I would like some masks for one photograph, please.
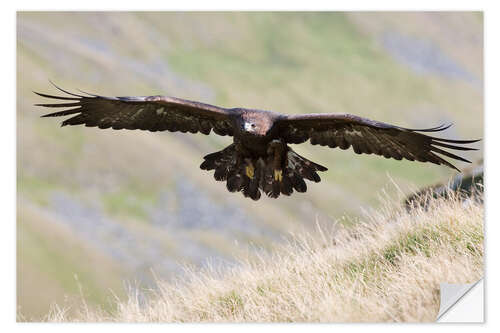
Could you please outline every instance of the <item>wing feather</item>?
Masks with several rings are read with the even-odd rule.
[[[233,125],[232,118],[237,111],[233,109],[227,109],[203,103],[165,96],[114,97],[107,97],[93,94],[81,95],[71,93],[56,86],[61,91],[69,95],[69,97],[52,95],[34,92],[42,97],[64,101],[59,103],[35,104],[39,106],[50,108],[67,108],[67,110],[46,114],[41,117],[55,117],[71,115],[73,116],[63,121],[61,126],[72,125],[84,125],[89,127],[120,129],[158,131],[177,131],[193,133],[201,132],[208,135],[212,130],[218,135],[233,135]]]
[[[277,125],[284,140],[289,143],[302,143],[309,140],[313,145],[317,144],[334,148],[347,149],[351,146],[356,154],[374,154],[398,160],[405,159],[446,165],[459,171],[456,167],[435,153],[442,155],[452,159],[470,163],[470,161],[443,149],[437,147],[463,151],[478,150],[463,145],[481,141],[479,140],[452,140],[430,136],[423,133],[444,131],[452,125],[441,125],[436,127],[424,129],[409,129],[348,114],[307,114],[286,116],[279,119]]]

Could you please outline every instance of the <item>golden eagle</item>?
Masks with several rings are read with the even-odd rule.
[[[424,129],[409,129],[348,114],[313,114],[287,115],[270,111],[242,108],[224,108],[198,102],[165,96],[107,97],[81,92],[85,95],[71,93],[55,86],[68,96],[57,96],[35,93],[43,97],[65,101],[54,104],[35,104],[39,106],[54,108],[66,108],[66,110],[47,114],[41,117],[73,116],[62,122],[62,126],[69,125],[83,125],[91,127],[119,129],[182,132],[210,134],[211,131],[222,136],[228,135],[233,137],[233,143],[221,151],[206,155],[200,168],[204,170],[215,170],[214,177],[217,181],[226,181],[227,189],[231,192],[241,191],[246,196],[258,201],[262,191],[270,197],[277,198],[280,194],[291,195],[294,189],[298,192],[306,192],[307,188],[304,179],[316,182],[321,181],[317,171],[324,171],[328,169],[295,153],[288,145],[303,143],[309,140],[311,144],[343,149],[353,148],[356,154],[374,154],[398,160],[404,159],[446,165],[459,171],[456,167],[435,153],[457,160],[471,162],[442,149],[477,150],[460,145],[473,143],[480,140],[452,140],[434,137],[422,133],[438,132],[447,129],[450,125]]]

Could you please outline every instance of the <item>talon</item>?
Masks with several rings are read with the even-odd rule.
[[[245,167],[245,168],[246,175],[251,179],[255,178],[254,177],[254,168],[252,164],[250,164]]]
[[[281,182],[283,178],[282,171],[283,170],[274,170],[274,179],[280,182]]]

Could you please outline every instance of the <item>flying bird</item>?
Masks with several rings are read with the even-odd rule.
[[[444,165],[460,171],[440,155],[456,160],[471,162],[444,149],[468,151],[475,149],[463,146],[480,140],[452,140],[432,136],[428,134],[445,130],[452,125],[421,129],[409,129],[348,114],[321,113],[313,114],[288,115],[270,111],[244,108],[225,108],[194,101],[165,96],[109,97],[86,93],[76,94],[54,86],[67,95],[57,96],[34,92],[40,96],[59,101],[56,103],[35,105],[51,108],[62,108],[66,110],[47,114],[41,117],[71,116],[60,125],[83,125],[90,127],[118,129],[199,133],[207,135],[212,132],[222,136],[233,136],[233,142],[223,150],[206,155],[199,168],[206,170],[214,170],[214,178],[218,181],[226,181],[226,187],[231,192],[240,191],[246,197],[257,200],[261,197],[261,191],[271,198],[277,198],[281,194],[289,196],[295,191],[306,192],[307,188],[305,181],[321,182],[318,172],[328,171],[326,167],[313,162],[297,154],[288,144],[299,144],[310,140],[311,144],[343,149],[353,148],[356,154],[374,154],[398,160],[404,159]]]

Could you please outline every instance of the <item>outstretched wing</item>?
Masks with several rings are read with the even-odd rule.
[[[374,154],[398,160],[405,159],[412,161],[430,162],[438,165],[443,164],[460,171],[453,165],[438,155],[440,154],[453,159],[471,163],[467,160],[441,148],[456,150],[478,150],[462,146],[462,145],[476,142],[480,140],[451,140],[430,136],[422,133],[437,132],[447,129],[451,125],[425,129],[408,129],[347,114],[307,114],[303,115],[293,115],[282,118],[278,121],[281,136],[287,143],[302,143],[310,139],[311,144],[317,144],[333,148],[338,147],[345,150],[352,146],[355,153],[360,154]]]
[[[66,110],[47,114],[41,117],[54,117],[71,115],[72,117],[63,121],[61,126],[70,125],[84,125],[88,127],[97,127],[103,129],[109,128],[116,129],[137,129],[153,131],[176,131],[209,134],[211,130],[220,135],[233,135],[233,128],[231,116],[235,111],[207,104],[164,96],[114,97],[107,97],[84,93],[88,96],[68,92],[56,86],[60,90],[69,96],[55,96],[34,92],[43,97],[64,101],[54,104],[37,104],[35,105],[51,108],[66,108]]]

